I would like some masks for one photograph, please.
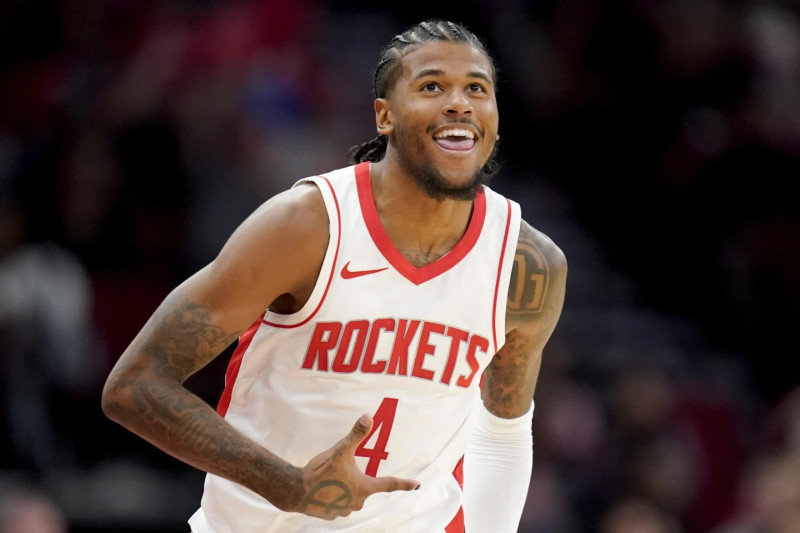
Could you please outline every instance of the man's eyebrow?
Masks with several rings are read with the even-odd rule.
[[[440,76],[445,74],[445,71],[440,69],[424,69],[417,74],[413,79],[418,79],[430,76]],[[493,83],[492,79],[486,74],[482,72],[470,72],[467,76],[482,79],[489,83]]]
[[[436,76],[443,75],[444,71],[440,69],[424,69],[417,74],[413,79],[418,79],[430,76]]]
[[[494,82],[493,81],[489,76],[482,72],[472,72],[468,74],[468,76],[477,78],[482,79],[488,83],[492,84]]]

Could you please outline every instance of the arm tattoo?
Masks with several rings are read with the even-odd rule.
[[[521,232],[520,237],[514,259],[509,289],[507,310],[510,315],[533,315],[541,313],[546,300],[550,281],[550,275],[549,266],[540,248],[529,237]]]
[[[523,222],[521,227],[509,285],[506,316],[507,328],[505,344],[493,357],[485,372],[482,394],[485,405],[498,416],[509,418],[519,416],[526,411],[532,398],[538,376],[542,350],[557,322],[563,302],[566,265],[562,252],[544,236]]]
[[[532,348],[532,341],[516,331],[511,331],[506,337],[506,343],[494,356],[486,370],[486,383],[483,389],[483,402],[498,416],[509,418],[517,416],[524,411],[525,405],[530,399],[531,395],[520,393],[526,390],[527,374],[531,371],[529,360]]]
[[[266,484],[289,501],[303,491],[295,469],[260,449],[233,429],[202,400],[180,386],[183,381],[229,346],[241,332],[227,332],[213,324],[210,311],[199,304],[185,300],[178,303],[179,295],[173,295],[163,308],[156,312],[144,330],[146,340],[132,359],[116,373],[111,388],[128,389],[135,409],[135,415],[126,410],[124,425],[167,452],[203,470],[223,476],[254,489]],[[156,379],[138,378],[149,368],[156,375]]]
[[[210,312],[199,304],[189,301],[184,301],[172,310],[154,318],[148,342],[142,347],[142,353],[148,356],[156,365],[159,374],[182,381],[189,377],[198,367],[198,363],[204,364],[227,348],[238,336],[240,332],[227,333],[212,323]]]

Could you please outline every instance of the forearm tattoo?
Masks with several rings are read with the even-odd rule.
[[[237,338],[239,332],[227,333],[211,323],[211,316],[207,309],[193,302],[185,301],[170,304],[170,300],[178,300],[179,295],[171,295],[162,309],[158,310],[144,328],[142,335],[144,339],[142,346],[131,346],[139,352],[128,358],[128,363],[116,371],[112,389],[129,389],[137,412],[137,418],[128,422],[150,434],[155,433],[167,438],[173,444],[185,448],[204,448],[208,432],[197,426],[210,423],[203,417],[193,418],[207,405],[193,395],[175,394],[176,385],[182,382],[224,349]],[[146,367],[155,379],[144,379],[140,377]]]
[[[220,417],[202,400],[181,387],[180,383],[228,347],[241,332],[227,332],[212,323],[211,313],[201,305],[180,299],[180,295],[173,295],[162,310],[157,311],[145,327],[143,333],[145,340],[128,364],[117,371],[113,382],[108,385],[113,389],[127,389],[135,409],[135,415],[126,410],[124,425],[167,452],[199,468],[234,480],[255,490],[267,486],[288,498],[302,493],[302,483],[291,466],[268,454],[238,433]],[[146,369],[153,378],[141,378]]]

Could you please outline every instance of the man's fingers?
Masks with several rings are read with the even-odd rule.
[[[409,479],[387,476],[374,478],[374,492],[391,492],[400,490],[403,491],[409,491],[416,490],[420,487],[420,483],[418,481]]]
[[[372,428],[373,422],[372,418],[367,414],[362,414],[360,418],[357,420],[349,434],[345,437],[348,447],[355,449],[369,434]]]

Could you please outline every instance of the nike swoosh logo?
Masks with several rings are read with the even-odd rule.
[[[388,269],[388,267],[381,268],[377,269],[368,270],[364,270],[350,271],[349,266],[350,262],[344,265],[341,271],[341,275],[343,279],[350,279],[366,275],[377,273]]]

